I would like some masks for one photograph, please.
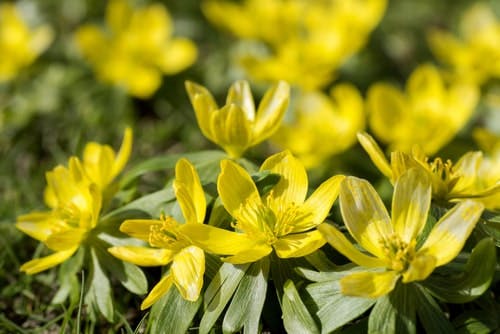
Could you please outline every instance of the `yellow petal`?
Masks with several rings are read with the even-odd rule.
[[[113,163],[111,174],[112,178],[116,177],[124,168],[131,154],[133,137],[133,130],[128,126],[125,130],[121,146],[119,151]]]
[[[392,179],[392,169],[383,152],[376,142],[371,136],[364,132],[358,133],[357,137],[359,142],[364,149],[368,154],[370,158],[375,165],[387,178]]]
[[[250,144],[251,136],[250,122],[245,114],[245,111],[240,106],[233,104],[224,107],[212,113],[211,121],[210,125],[214,140],[218,145],[222,146],[229,155],[234,158],[239,158]]]
[[[386,263],[384,260],[374,257],[365,254],[361,252],[339,231],[334,227],[328,224],[324,223],[320,225],[316,228],[320,231],[329,244],[346,257],[353,262],[361,266],[366,267],[385,267]]]
[[[224,262],[228,262],[234,264],[242,264],[246,263],[255,262],[270,254],[274,248],[264,243],[255,243],[251,249],[247,249],[238,253],[233,256],[226,257],[222,259]]]
[[[340,175],[335,176],[331,177],[320,185],[306,201],[302,207],[305,211],[309,211],[312,215],[306,218],[310,223],[302,229],[293,228],[293,232],[300,232],[321,224],[327,216],[340,191],[340,185],[346,176]]]
[[[341,185],[340,196],[340,206],[342,215],[344,222],[350,233],[358,243],[371,253],[380,258],[384,258],[385,254],[381,248],[380,241],[392,234],[393,230],[390,218],[382,201],[369,182],[355,177],[346,177]]]
[[[229,90],[226,100],[226,105],[234,104],[240,107],[244,111],[247,120],[253,122],[255,118],[255,107],[253,97],[251,91],[250,86],[247,81],[243,80],[239,80],[232,84]]]
[[[260,169],[262,171],[268,171],[281,175],[280,179],[269,194],[270,205],[278,212],[291,205],[303,205],[308,189],[308,180],[306,170],[299,160],[294,157],[289,151],[284,151],[273,155],[265,160]]]
[[[156,225],[161,225],[163,224],[161,220],[154,220],[137,219],[133,220],[127,220],[122,223],[120,227],[120,231],[129,235],[133,237],[144,241],[149,242],[149,237],[151,226]]]
[[[42,258],[34,259],[23,264],[20,268],[20,270],[30,275],[35,274],[55,266],[63,262],[74,254],[78,247],[74,247],[72,248],[57,252],[50,255]]]
[[[444,90],[444,83],[436,67],[428,64],[424,64],[419,66],[413,71],[408,80],[406,89],[411,99],[418,99],[440,100],[443,98]]]
[[[436,267],[443,265],[449,262],[458,255],[468,237],[474,228],[484,208],[483,204],[470,200],[466,200],[456,205],[443,216],[434,227],[423,245],[419,251],[436,257]]]
[[[112,0],[108,2],[106,10],[106,22],[107,24],[115,34],[125,29],[126,25],[127,26],[132,15],[132,9],[126,0]]]
[[[204,87],[190,81],[186,81],[185,86],[192,105],[193,106],[199,127],[205,137],[213,141],[214,141],[214,135],[212,134],[211,125],[210,118],[211,120],[211,114],[218,109],[218,106],[210,92]]]
[[[258,108],[253,133],[253,139],[252,146],[268,138],[276,132],[280,125],[289,103],[290,87],[285,81],[280,81],[268,90],[261,101]]]
[[[178,231],[193,244],[203,249],[208,252],[220,255],[232,255],[251,249],[255,246],[256,241],[249,238],[246,234],[229,231],[209,225],[201,224],[191,224],[187,223],[179,227]]]
[[[261,206],[262,202],[257,189],[252,179],[244,169],[235,163],[229,160],[223,160],[221,163],[221,172],[218,178],[217,185],[218,192],[224,206],[231,216],[238,220],[243,220],[247,223],[256,225],[259,218],[254,208]]]
[[[402,175],[395,183],[392,205],[392,219],[395,232],[407,243],[416,238],[418,234],[422,231],[426,223],[431,201],[431,182],[426,172],[419,168],[412,168]]]
[[[401,151],[395,151],[391,152],[392,181],[393,183],[403,174],[407,171],[412,168],[423,168],[428,174],[430,177],[430,170],[426,168],[426,164],[422,161],[418,161],[416,158],[417,154],[422,153],[419,146],[414,146],[414,148],[411,155]],[[426,159],[425,155],[421,158]]]
[[[108,247],[108,251],[117,258],[127,262],[142,266],[162,266],[168,264],[172,259],[175,254],[174,250],[159,248],[161,249],[138,246],[118,246],[109,248]]]
[[[55,231],[59,230],[66,227],[65,223],[54,217],[51,212],[33,212],[28,214],[19,216],[16,223],[16,227],[24,233],[35,239],[40,241],[44,241]]]
[[[139,66],[140,65],[134,66],[131,65],[123,75],[124,75],[123,81],[130,94],[139,98],[145,99],[148,98],[157,90],[160,85],[162,80],[162,76],[158,69],[152,66],[145,66],[147,65]]]
[[[198,299],[203,283],[203,277],[205,269],[205,256],[203,251],[201,248],[194,246],[190,246],[183,249],[175,255],[170,270],[172,276],[175,284],[183,298],[190,301],[195,301]]]
[[[162,56],[157,59],[160,67],[165,74],[175,74],[185,69],[191,65],[195,62],[198,54],[196,46],[191,40],[184,38],[176,38],[169,41],[164,50]]]
[[[274,248],[278,257],[283,258],[300,257],[308,255],[312,253],[321,247],[326,243],[325,239],[319,231],[315,230],[310,232],[293,234],[287,235],[279,238],[273,245]]]
[[[86,144],[83,154],[83,164],[86,173],[92,181],[98,184],[101,189],[107,187],[113,178],[112,174],[113,164],[115,157],[114,151],[108,146],[97,144],[99,143],[91,142]]]
[[[161,280],[156,284],[148,295],[143,301],[141,304],[141,310],[146,310],[144,309],[148,308],[157,301],[169,290],[173,283],[173,279],[170,273],[164,276],[163,276]]]
[[[48,237],[46,241],[44,242],[47,246],[49,248],[56,251],[61,251],[73,248],[80,245],[85,238],[87,234],[87,230],[79,228],[70,228],[69,230],[54,233]]]
[[[417,253],[415,257],[411,262],[408,269],[402,274],[402,281],[405,283],[424,280],[432,273],[436,266],[436,259],[434,256],[425,254]]]
[[[174,188],[177,200],[181,208],[186,222],[191,223],[203,223],[205,218],[206,206],[206,201],[203,189],[198,175],[193,165],[187,159],[181,159],[176,163],[175,174]]]
[[[364,272],[356,273],[343,277],[340,281],[340,285],[342,294],[352,296],[356,296],[368,298],[377,298],[387,294],[393,290],[400,276],[399,274],[394,271],[389,271],[385,272]]]

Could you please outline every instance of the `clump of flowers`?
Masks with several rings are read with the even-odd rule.
[[[152,95],[160,86],[164,74],[170,75],[175,74],[187,68],[195,62],[197,55],[197,49],[194,43],[187,38],[173,37],[173,25],[172,20],[166,8],[160,4],[154,4],[136,9],[132,8],[126,0],[113,0],[108,3],[106,14],[106,25],[105,30],[93,24],[86,24],[79,28],[75,35],[76,41],[83,55],[92,66],[98,78],[102,81],[123,87],[129,94],[141,98],[146,98]]]
[[[21,69],[31,64],[49,45],[53,38],[53,31],[48,25],[42,25],[32,29],[27,24],[24,20],[14,4],[8,3],[2,3],[0,6],[0,48],[1,52],[0,61],[0,82],[10,80],[16,76]]]

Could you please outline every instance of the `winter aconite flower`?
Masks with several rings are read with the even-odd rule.
[[[418,146],[414,146],[411,153],[407,153],[399,151],[395,151],[391,153],[390,164],[387,160],[384,154],[372,137],[365,133],[360,133],[358,136],[359,141],[379,170],[394,183],[403,173],[412,168],[421,168],[428,176],[431,181],[433,198],[443,201],[455,201],[459,199],[472,198],[482,201],[491,195],[500,193],[500,179],[498,174],[493,171],[487,171],[491,164],[488,159],[484,159],[482,151],[469,152],[464,155],[454,164],[449,160],[443,161],[440,157],[430,160]]]
[[[434,154],[451,140],[469,119],[473,112],[479,97],[479,91],[475,85],[463,83],[453,83],[446,85],[437,68],[430,65],[421,65],[412,73],[407,82],[405,92],[385,83],[377,83],[369,89],[367,99],[369,125],[376,137],[382,142],[389,145],[391,150],[409,151],[417,143],[426,154]]]
[[[175,179],[173,187],[184,217],[185,222],[181,223],[168,216],[163,216],[156,220],[126,220],[120,227],[121,231],[149,243],[150,247],[140,246],[120,246],[109,248],[110,252],[119,259],[143,266],[163,266],[170,264],[169,272],[160,280],[141,304],[141,309],[148,308],[167,292],[172,285],[176,286],[183,298],[190,301],[198,300],[203,283],[203,277],[205,269],[205,255],[203,249],[193,244],[188,235],[184,233],[185,228],[195,232],[202,227],[206,212],[206,201],[199,177],[194,167],[186,159],[182,159],[177,162],[175,169]],[[223,249],[227,247],[232,250],[231,242],[240,243],[242,238],[229,231],[221,230],[218,239],[212,239],[212,243],[216,243]]]
[[[210,92],[204,87],[188,81],[186,87],[197,118],[198,124],[203,134],[210,140],[220,146],[232,157],[240,157],[246,150],[270,137],[278,128],[288,105],[289,97],[289,87],[287,83],[281,81],[270,88],[265,94],[256,111],[249,84],[245,81],[237,81],[231,87],[228,93],[225,106],[219,108]]]
[[[446,264],[457,256],[481,215],[483,208],[483,204],[469,200],[459,203],[445,214],[435,225],[421,246],[417,246],[417,239],[422,232],[426,223],[431,201],[431,186],[429,178],[421,169],[411,169],[403,174],[396,182],[392,202],[392,220],[380,198],[369,182],[353,177],[347,177],[341,186],[339,198],[342,216],[349,233],[364,251],[351,244],[343,234],[331,225],[323,224],[318,227],[330,244],[354,263],[370,270],[365,272],[357,272],[344,277],[340,280],[341,292],[346,295],[376,298],[391,292],[400,278],[405,283],[424,280],[438,267]]]
[[[303,162],[306,168],[318,167],[327,159],[336,154],[343,152],[356,142],[356,133],[364,129],[365,121],[364,103],[361,95],[355,87],[349,84],[339,84],[332,88],[328,96],[319,91],[305,92],[294,101],[291,118],[285,120],[275,135],[271,138],[272,142],[281,147],[288,149]]]
[[[32,29],[25,22],[13,3],[2,3],[0,6],[0,48],[1,52],[0,61],[0,82],[10,80],[17,75],[21,69],[31,64],[36,58],[41,53],[46,49],[53,39],[53,32],[51,28],[45,25]]]
[[[59,165],[46,174],[47,184],[44,195],[46,204],[52,210],[26,214],[18,217],[16,227],[30,236],[42,242],[55,253],[45,257],[29,261],[21,266],[21,270],[29,274],[34,274],[60,264],[73,255],[80,246],[84,243],[92,229],[97,226],[102,205],[105,188],[123,168],[128,159],[131,143],[131,130],[127,128],[118,159],[114,160],[115,152],[108,146],[90,142],[85,148],[83,163],[76,157],[70,157],[69,162],[69,167]]]
[[[108,4],[106,15],[106,26],[104,30],[95,25],[84,25],[76,32],[76,40],[83,55],[93,67],[99,79],[105,82],[124,87],[131,95],[142,98],[146,98],[150,96],[157,90],[161,83],[163,74],[169,75],[178,73],[195,62],[197,55],[197,49],[193,42],[185,38],[177,38],[172,36],[173,28],[172,20],[166,8],[160,4],[154,4],[137,9],[132,8],[125,0],[111,0]]]
[[[439,60],[450,67],[453,73],[459,78],[480,84],[485,82],[491,78],[500,78],[500,20],[495,14],[492,8],[484,3],[476,3],[466,12],[461,21],[459,27],[460,36],[456,37],[452,33],[436,29],[432,30],[429,35],[429,41],[431,49]]]
[[[344,176],[340,175],[334,176],[322,183],[316,191],[306,200],[306,196],[308,189],[308,181],[306,172],[302,164],[288,152],[286,151],[270,156],[262,165],[260,170],[278,174],[281,178],[269,191],[261,195],[247,171],[231,160],[222,160],[221,165],[221,173],[218,178],[217,185],[218,192],[225,209],[234,219],[233,226],[237,232],[227,238],[234,238],[237,234],[248,238],[247,242],[234,243],[237,247],[230,253],[222,249],[214,241],[211,245],[208,240],[201,235],[197,236],[192,235],[192,240],[214,253],[231,256],[225,258],[224,261],[236,264],[254,262],[268,255],[274,250],[279,258],[301,257],[314,252],[326,242],[315,227],[323,222],[338,194],[339,185]],[[217,235],[221,229],[206,225],[207,234]]]

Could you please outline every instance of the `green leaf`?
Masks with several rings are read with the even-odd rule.
[[[254,182],[255,183],[260,195],[263,196],[269,192],[279,181],[281,177],[280,175],[275,173],[271,173],[270,171],[263,171],[256,173],[251,176]]]
[[[396,315],[397,311],[392,304],[390,300],[388,295],[378,298],[374,307],[370,314],[369,318],[368,329],[368,333],[389,334],[396,333]]]
[[[496,245],[496,247],[500,247],[500,216],[496,216],[488,220],[480,220],[480,221],[477,225],[478,228],[489,236],[493,239]]]
[[[268,282],[269,266],[269,258],[266,257],[261,260],[251,264],[241,281],[225,314],[223,322],[223,331],[226,333],[234,333],[238,331],[243,327],[245,333],[259,333],[259,324],[262,310],[266,296]]]
[[[285,281],[282,303],[283,320],[285,328],[288,333],[309,333],[313,334],[320,332],[314,320],[304,304],[294,284],[291,280]]]
[[[309,309],[316,309],[316,314],[321,324],[322,333],[329,333],[341,327],[367,311],[377,301],[374,299],[346,296],[341,293],[338,279],[334,280],[326,281],[310,284],[305,288],[310,297],[313,304]]]
[[[485,238],[478,243],[472,251],[468,260],[464,267],[463,271],[457,274],[445,276],[434,274],[422,283],[429,292],[441,300],[452,303],[466,303],[480,296],[486,291],[490,284],[495,271],[496,261],[496,248],[491,238]]]
[[[415,288],[414,293],[415,298],[414,302],[416,306],[418,317],[422,325],[427,333],[455,333],[454,328],[445,316],[439,306],[429,293],[427,293],[425,289],[418,284],[412,284]]]
[[[204,294],[204,313],[200,323],[199,333],[208,333],[215,323],[232,296],[250,265],[250,264],[235,265],[228,263],[224,263],[210,283]]]
[[[473,311],[468,311],[462,314],[456,318],[452,322],[456,329],[458,333],[469,334],[469,333],[480,334],[485,334],[494,332],[497,329],[499,329],[498,316],[495,312],[486,312],[483,310],[471,310]]]
[[[202,302],[202,298],[198,298],[198,300],[194,302],[187,301],[182,297],[176,288],[172,288],[152,306],[150,319],[151,325],[151,333],[162,333],[183,334],[187,332]]]
[[[110,322],[114,322],[114,311],[112,299],[112,293],[110,283],[101,266],[101,264],[94,248],[90,249],[92,263],[91,272],[91,276],[89,288],[87,295],[90,296],[90,304],[95,304],[92,306],[97,306],[98,311]]]
[[[78,301],[80,288],[78,278],[76,277],[77,273],[81,270],[83,263],[85,250],[84,247],[80,247],[74,256],[69,259],[61,264],[59,268],[58,278],[60,283],[60,288],[54,296],[51,303],[55,304],[59,304],[64,302],[69,295],[72,304]]]
[[[194,165],[198,172],[201,180],[213,180],[218,173],[220,160],[227,157],[223,151],[205,151],[189,153],[173,154],[166,156],[162,156],[149,159],[137,165],[124,174],[121,180],[121,184],[120,188],[124,188],[144,174],[156,171],[161,171],[174,168],[178,160],[182,158],[186,158]]]

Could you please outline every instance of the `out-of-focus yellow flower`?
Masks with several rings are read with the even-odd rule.
[[[31,30],[24,21],[14,5],[9,3],[4,3],[0,5],[0,48],[1,52],[0,59],[0,82],[9,80],[16,76],[20,69],[29,65],[35,60],[37,56],[47,48],[53,39],[53,31],[49,26],[43,25]]]
[[[345,178],[341,175],[333,176],[319,186],[317,190],[306,200],[306,196],[308,189],[308,181],[306,171],[300,162],[287,151],[270,156],[262,165],[260,170],[280,174],[280,181],[265,194],[261,196],[253,180],[245,170],[231,160],[222,160],[221,165],[221,173],[218,179],[217,186],[219,195],[226,210],[235,219],[234,228],[241,233],[232,233],[243,237],[239,243],[233,242],[236,247],[231,250],[227,248],[223,249],[215,242],[209,243],[210,239],[203,235],[191,233],[190,239],[197,244],[213,253],[228,255],[223,261],[237,264],[257,261],[271,253],[274,249],[278,257],[282,258],[301,257],[314,252],[326,242],[318,231],[313,229],[323,222],[337,196],[340,182]],[[211,226],[205,226],[206,232],[215,238],[224,230]],[[228,235],[227,239],[236,237]]]
[[[146,98],[153,94],[161,84],[162,74],[175,74],[193,64],[197,56],[197,49],[193,42],[185,38],[172,38],[172,25],[171,18],[165,7],[160,4],[153,4],[143,8],[135,9],[129,6],[126,0],[111,0],[108,4],[106,15],[106,29],[104,30],[97,26],[88,24],[79,28],[75,36],[80,50],[94,68],[97,75],[102,81],[122,86],[132,95],[142,98]]]
[[[241,39],[261,43],[268,50],[259,54],[245,54],[240,60],[242,65],[253,79],[273,82],[283,80],[306,89],[318,88],[331,81],[335,71],[346,59],[357,51],[364,45],[368,35],[381,18],[386,6],[386,0],[364,0],[344,1],[340,0],[318,1],[296,0],[247,0],[239,4],[228,1],[213,0],[203,3],[203,11],[210,21],[219,26],[228,30]]]
[[[483,3],[476,3],[465,14],[460,23],[460,37],[458,38],[449,32],[435,29],[430,32],[428,38],[430,46],[435,55],[444,63],[450,66],[453,72],[463,80],[468,80],[481,84],[491,78],[500,78],[500,21],[490,7]]]
[[[127,220],[121,224],[120,230],[125,233],[149,243],[151,247],[137,246],[116,246],[108,249],[113,255],[122,260],[143,266],[163,266],[171,263],[169,271],[156,285],[145,299],[141,305],[141,309],[148,308],[166,293],[174,283],[184,299],[191,301],[197,300],[203,285],[203,277],[205,269],[205,257],[203,249],[194,245],[189,236],[184,233],[185,229],[198,234],[200,228],[204,238],[217,245],[223,252],[230,251],[238,245],[250,241],[235,233],[220,229],[216,239],[205,232],[203,223],[206,212],[206,201],[199,177],[194,167],[186,159],[182,159],[177,162],[175,169],[175,180],[173,186],[177,199],[185,219],[185,223],[179,223],[174,218],[162,216],[159,220]]]
[[[48,184],[46,193],[50,193],[50,199],[47,203],[52,210],[43,212],[35,212],[17,217],[16,227],[30,236],[42,242],[55,253],[45,257],[32,260],[22,265],[20,270],[30,274],[34,274],[60,264],[73,255],[86,237],[88,232],[97,225],[102,200],[100,190],[96,184],[90,182],[86,175],[82,165],[76,156],[69,159],[69,168],[58,166],[46,174]]]
[[[500,136],[482,128],[474,129],[473,135],[480,148],[486,153],[479,166],[478,174],[481,176],[480,183],[487,185],[498,183],[500,183]],[[500,190],[495,194],[491,195],[481,199],[487,208],[492,209],[500,209]]]
[[[367,99],[369,124],[375,136],[381,141],[389,145],[390,150],[399,150],[407,152],[417,143],[426,154],[434,154],[451,140],[470,118],[478,101],[479,93],[476,85],[457,82],[446,86],[436,67],[429,65],[420,65],[411,75],[406,84],[406,92],[402,92],[394,86],[383,83],[377,83],[369,89]]]
[[[431,161],[418,146],[414,146],[410,154],[400,151],[392,151],[389,164],[384,154],[373,138],[365,133],[359,133],[358,138],[360,143],[363,147],[379,170],[394,183],[406,171],[413,168],[421,168],[428,176],[431,181],[433,198],[442,201],[455,201],[461,199],[472,198],[485,203],[489,208],[499,207],[499,203],[487,203],[487,199],[492,195],[497,196],[500,192],[500,179],[498,171],[487,171],[492,167],[492,162],[484,158],[482,151],[469,152],[464,155],[454,164],[449,160],[443,161],[440,157]]]
[[[289,85],[281,81],[271,87],[265,94],[256,112],[249,84],[245,81],[237,81],[231,87],[227,96],[226,104],[220,109],[210,92],[204,87],[188,81],[185,86],[194,109],[199,126],[204,136],[224,149],[231,157],[238,158],[249,148],[270,137],[278,128],[289,103]]]
[[[403,283],[425,280],[435,268],[446,264],[457,256],[476,224],[483,210],[483,204],[469,200],[459,203],[445,214],[436,224],[422,245],[417,248],[417,238],[425,226],[431,201],[431,182],[422,169],[410,169],[401,175],[395,185],[392,203],[392,220],[380,198],[369,182],[353,177],[347,177],[341,185],[339,198],[342,216],[349,232],[359,245],[372,255],[362,252],[356,247],[339,231],[331,225],[321,224],[318,228],[330,244],[353,262],[363,267],[370,268],[370,271],[349,274],[340,280],[341,292],[346,295],[376,298],[390,293],[401,277]]]
[[[316,167],[328,158],[345,150],[356,142],[356,133],[364,129],[365,123],[364,103],[361,95],[355,87],[349,84],[339,84],[331,89],[329,97],[318,91],[302,93],[293,104],[292,117],[290,122],[285,121],[271,140],[282,148],[288,149],[303,162],[306,168]]]

